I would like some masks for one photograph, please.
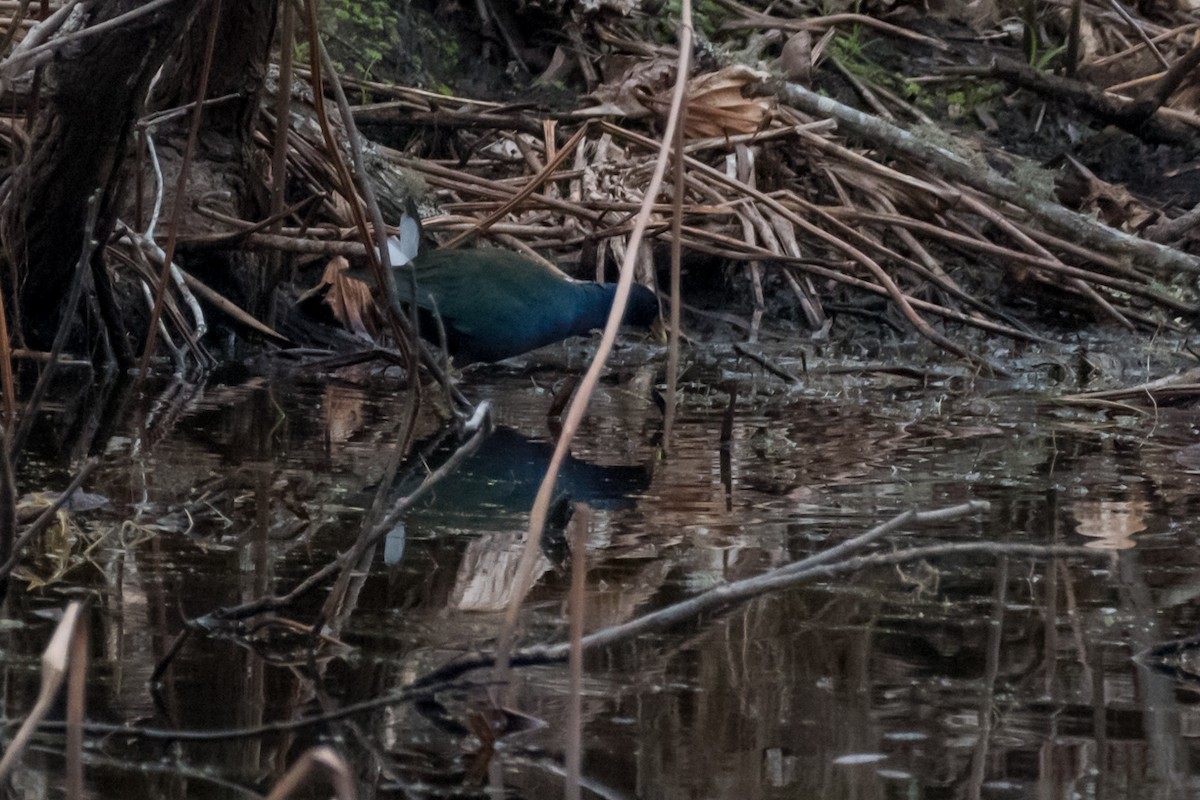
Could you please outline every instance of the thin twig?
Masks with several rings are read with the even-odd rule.
[[[507,607],[498,645],[498,671],[501,684],[507,678],[509,653],[515,633],[518,612],[530,585],[534,565],[540,551],[539,544],[560,468],[582,419],[616,337],[631,288],[636,257],[648,223],[652,206],[660,191],[686,88],[693,32],[690,0],[682,0],[679,33],[679,56],[672,99],[654,170],[643,197],[644,205],[637,217],[629,239],[610,313],[599,346],[569,409],[550,462],[535,498],[524,548],[517,572],[515,590]]]
[[[687,111],[687,97],[685,93],[679,109],[679,121],[672,147],[673,178],[674,186],[672,194],[670,256],[671,260],[668,358],[667,373],[667,383],[662,439],[664,453],[669,453],[673,445],[673,429],[678,403],[678,382],[682,296],[681,295],[683,200],[685,189],[685,131]]]
[[[179,228],[182,223],[184,210],[187,205],[186,191],[190,174],[204,106],[203,101],[207,95],[222,7],[222,0],[212,0],[212,9],[202,71],[197,89],[196,105],[193,111],[174,193],[172,213],[163,260],[163,266],[156,285],[154,302],[148,327],[146,343],[138,367],[138,381],[144,380],[148,372],[150,361],[153,355],[171,266],[174,258]]]

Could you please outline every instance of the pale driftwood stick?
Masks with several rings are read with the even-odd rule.
[[[977,165],[956,153],[922,139],[911,132],[794,84],[786,83],[778,91],[779,98],[810,113],[836,118],[844,129],[892,151],[919,161],[931,170],[1019,206],[1066,237],[1088,246],[1124,255],[1161,273],[1184,271],[1200,273],[1200,258],[1172,248],[1129,235],[1099,223],[1087,216],[1070,211],[1059,204],[1042,199],[987,167]]]
[[[81,693],[78,682],[79,670],[86,666],[78,663],[80,649],[75,643],[79,636],[86,636],[86,627],[78,624],[84,608],[84,602],[74,600],[68,606],[42,656],[41,685],[35,703],[0,759],[0,781],[6,782],[34,732],[48,713],[69,674],[77,692]],[[68,744],[80,743],[82,715],[69,709],[66,724]],[[68,770],[76,772],[75,781],[69,774],[67,779],[68,789],[77,788],[81,780],[79,763],[68,764]],[[66,796],[76,798],[82,795],[80,791]]]
[[[509,655],[516,631],[519,608],[532,584],[533,567],[539,554],[539,545],[560,467],[586,411],[595,387],[613,346],[633,281],[635,260],[651,216],[650,210],[663,182],[669,150],[679,119],[689,73],[692,37],[690,0],[682,0],[680,11],[681,19],[678,30],[679,49],[674,86],[662,141],[655,149],[657,153],[654,170],[646,187],[644,198],[645,206],[637,215],[628,242],[610,312],[601,339],[591,363],[569,407],[554,451],[531,510],[529,525],[515,580],[516,588],[507,606],[497,643],[498,671],[502,681],[510,669]]]

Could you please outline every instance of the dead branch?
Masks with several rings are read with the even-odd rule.
[[[1200,273],[1200,259],[1184,252],[1126,234],[1099,223],[1089,217],[1068,210],[1059,204],[1043,199],[985,166],[975,164],[963,156],[920,138],[908,131],[794,84],[784,84],[779,91],[780,98],[810,113],[836,118],[845,129],[874,143],[922,163],[943,176],[966,184],[1024,209],[1065,237],[1085,245],[1128,257],[1159,274],[1167,274],[1177,271]]]

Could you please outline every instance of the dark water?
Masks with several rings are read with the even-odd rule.
[[[587,511],[587,626],[593,630],[830,547],[904,510],[989,499],[988,516],[908,530],[880,547],[973,541],[1091,545],[1103,550],[1091,559],[963,557],[878,569],[777,594],[590,657],[584,683],[584,796],[612,798],[1182,798],[1196,795],[1197,686],[1185,652],[1170,673],[1133,658],[1152,644],[1197,634],[1200,552],[1196,534],[1198,413],[1189,408],[1091,410],[1056,407],[1006,387],[921,386],[904,378],[809,377],[803,390],[787,390],[774,378],[742,374],[730,448],[718,444],[727,395],[720,381],[689,384],[670,458],[658,458],[659,414],[646,394],[655,374],[629,370],[601,388],[563,474],[562,485]],[[6,719],[19,721],[37,696],[39,657],[67,600],[87,597],[91,653],[88,720],[173,729],[247,728],[381,696],[457,655],[492,645],[512,584],[532,494],[553,440],[545,420],[556,375],[472,375],[467,392],[494,402],[502,428],[491,445],[380,546],[315,656],[294,629],[278,624],[243,630],[212,628],[191,634],[153,689],[150,675],[189,621],[224,606],[289,589],[352,542],[383,471],[400,413],[398,396],[377,383],[258,378],[234,386],[178,387],[132,405],[120,422],[80,444],[78,423],[43,432],[38,487],[64,485],[73,449],[103,452],[103,466],[85,488],[110,500],[104,508],[71,513],[72,536],[44,541],[8,599],[0,630]],[[467,686],[423,707],[394,705],[344,721],[246,739],[198,743],[89,735],[86,784],[94,797],[241,797],[265,792],[303,748],[324,740],[346,755],[367,797],[476,796],[542,796],[561,795],[568,690],[566,667],[541,667],[516,673],[516,707],[545,725],[506,739],[489,759],[469,733],[486,693]],[[523,642],[566,638],[566,545],[552,534],[523,617]],[[31,799],[61,794],[62,737],[52,731],[37,737],[7,793]],[[284,614],[299,624],[312,620],[324,590]]]

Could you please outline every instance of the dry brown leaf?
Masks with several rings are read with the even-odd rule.
[[[329,197],[329,202],[332,206],[332,213],[340,226],[346,227],[351,225],[353,219],[352,206],[340,192],[332,192]]]
[[[1200,109],[1200,82],[1193,71],[1174,91],[1166,104],[1170,108],[1180,111],[1195,113]]]
[[[361,336],[375,339],[380,328],[380,323],[369,286],[365,283],[349,276],[345,271],[349,269],[349,264],[343,256],[337,256],[328,261],[318,288],[328,287],[324,295],[323,302],[338,321],[348,329]]]
[[[1064,175],[1058,182],[1057,193],[1063,203],[1085,213],[1091,213],[1108,226],[1127,231],[1138,230],[1157,214],[1133,195],[1123,186],[1104,181],[1071,158],[1072,170]]]
[[[582,109],[578,114],[585,116],[620,116],[635,118],[648,116],[652,109],[645,103],[646,97],[652,97],[665,90],[674,74],[675,59],[656,58],[637,62],[629,67],[615,80],[607,81],[599,86],[587,97],[595,105]]]
[[[812,47],[812,34],[802,30],[795,33],[787,40],[783,46],[779,60],[779,68],[783,75],[790,81],[797,82],[807,85],[811,84],[813,66]]]
[[[330,443],[341,444],[349,441],[364,427],[366,420],[364,409],[364,396],[357,390],[351,391],[337,384],[330,384],[325,387],[322,407]]]
[[[1080,500],[1075,502],[1072,511],[1077,523],[1076,532],[1094,540],[1084,545],[1089,548],[1119,550],[1135,547],[1134,536],[1147,528],[1145,518],[1149,505],[1146,500]]]
[[[766,96],[754,96],[749,93],[758,91],[768,77],[766,73],[741,65],[733,65],[689,80],[687,87],[688,104],[684,136],[689,139],[728,136],[753,133],[764,128],[769,121],[773,107],[772,100]],[[670,105],[670,94],[665,90],[651,98],[646,98],[645,102],[661,114],[665,114]]]
[[[1079,56],[1080,64],[1086,64],[1095,60],[1103,52],[1104,44],[1101,40],[1098,27],[1087,15],[1083,15],[1080,20],[1079,37]]]

